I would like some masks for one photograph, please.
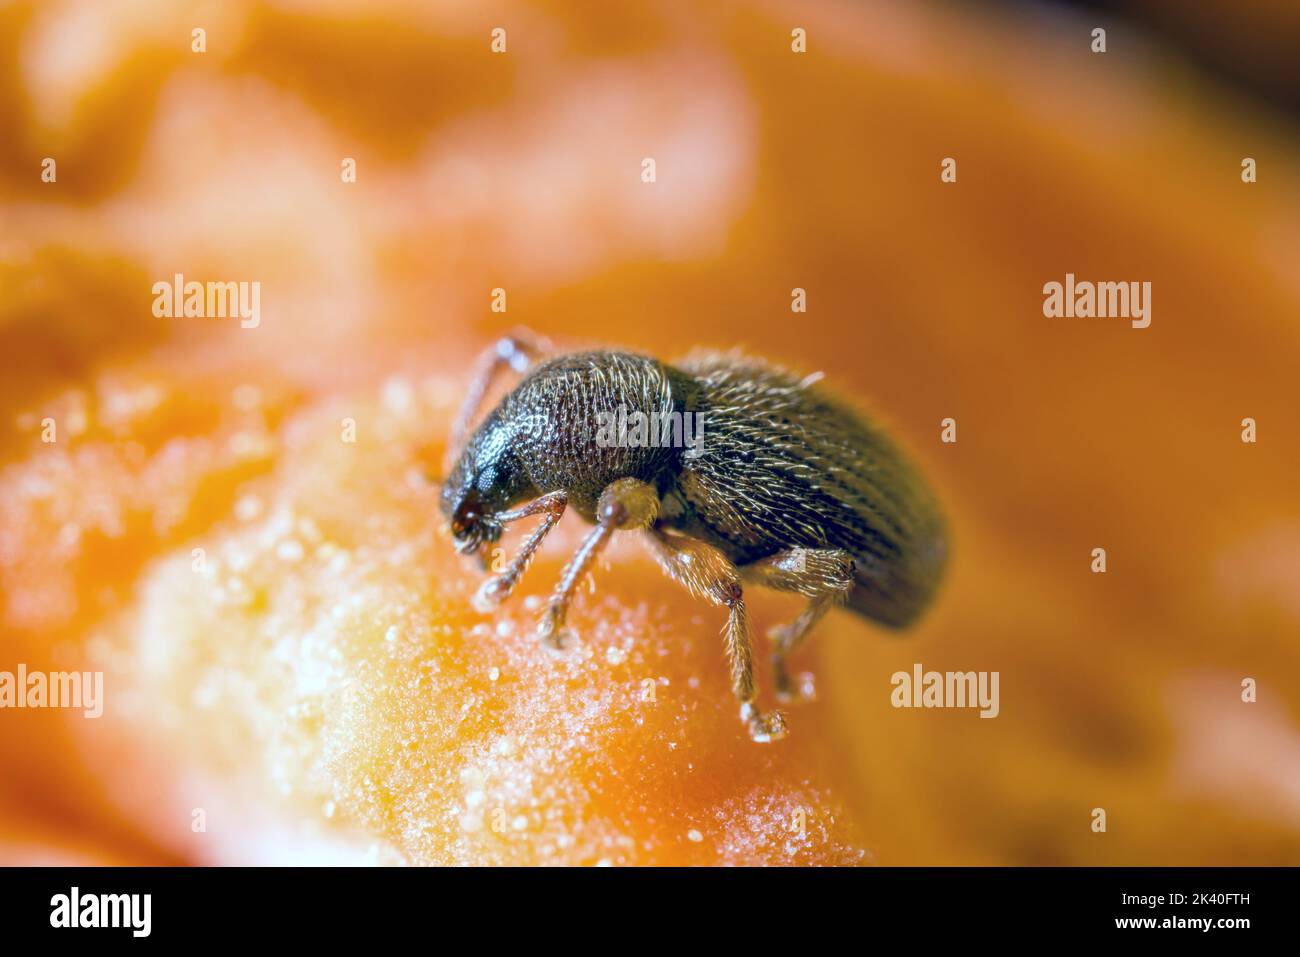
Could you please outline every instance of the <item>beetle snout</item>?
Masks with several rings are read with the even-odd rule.
[[[451,515],[450,528],[455,549],[461,554],[468,555],[474,554],[485,540],[495,540],[501,533],[493,519],[491,513],[476,491],[471,491],[458,502]]]
[[[477,532],[463,535],[457,535],[453,530],[453,546],[458,553],[464,555],[472,555],[477,551],[482,541],[481,537],[476,533]]]
[[[483,529],[479,519],[472,514],[465,517],[453,517],[450,529],[454,547],[459,554],[470,555],[477,551],[483,540]]]

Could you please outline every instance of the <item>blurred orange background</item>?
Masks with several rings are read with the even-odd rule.
[[[1297,120],[1274,98],[1225,78],[1159,36],[1168,4],[1138,4],[1145,27],[1101,9],[885,2],[745,3],[84,2],[0,3],[0,668],[105,670],[106,714],[0,709],[0,863],[484,863],[1279,864],[1300,862],[1300,435],[1300,198]],[[472,359],[495,335],[522,324],[563,343],[596,340],[672,359],[697,346],[740,347],[825,381],[890,424],[936,485],[953,524],[953,559],[937,607],[912,634],[892,637],[842,612],[830,615],[797,660],[818,676],[818,701],[790,710],[791,738],[770,748],[749,744],[733,714],[715,610],[674,591],[634,542],[618,543],[576,617],[584,648],[562,661],[535,646],[529,623],[583,528],[569,515],[509,606],[489,620],[467,607],[479,575],[451,554],[429,485]],[[1001,672],[1001,715],[892,709],[889,676],[913,666]],[[1152,283],[1152,324],[1043,317],[1043,284],[1078,278]],[[1294,9],[1263,4],[1179,7],[1179,17],[1270,64],[1296,40]],[[152,283],[185,278],[261,282],[261,320],[154,318]],[[763,630],[798,612],[793,598],[753,594],[750,602],[764,664]],[[793,288],[807,289],[808,313],[791,314]],[[958,443],[939,442],[944,417],[958,422]],[[1107,574],[1089,571],[1094,547],[1107,549]],[[1242,158],[1258,161],[1258,183],[1242,183]],[[1240,441],[1244,417],[1258,421],[1258,443]],[[1107,28],[1107,53],[1090,51],[1095,26]],[[957,159],[957,182],[940,182],[943,158]],[[508,312],[491,312],[493,289],[507,290]]]

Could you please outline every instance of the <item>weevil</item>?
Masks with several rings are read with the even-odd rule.
[[[452,432],[450,470],[439,501],[457,551],[470,555],[499,539],[506,525],[536,515],[541,520],[503,570],[485,580],[474,601],[484,611],[511,595],[546,536],[570,509],[594,526],[564,569],[537,626],[540,639],[559,649],[567,643],[566,617],[579,585],[615,531],[637,531],[664,572],[695,596],[726,609],[725,645],[741,719],[755,742],[775,741],[788,733],[783,712],[758,710],[744,586],[762,586],[805,596],[809,603],[794,621],[771,630],[775,690],[782,701],[798,696],[786,660],[825,613],[837,604],[892,629],[909,627],[932,601],[948,558],[945,520],[927,483],[883,430],[825,392],[812,377],[801,379],[761,360],[724,353],[697,353],[673,364],[623,351],[586,351],[541,360],[546,344],[530,335],[504,337],[484,356]],[[469,427],[495,376],[509,367],[525,376],[472,432]],[[681,423],[691,414],[698,434],[687,442],[677,430],[613,429],[611,423]]]

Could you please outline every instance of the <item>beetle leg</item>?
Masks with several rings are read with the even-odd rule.
[[[467,434],[477,411],[497,375],[507,366],[520,374],[527,372],[537,356],[549,350],[550,342],[525,329],[520,329],[501,338],[481,355],[476,365],[476,369],[452,429],[443,468],[448,471],[461,452]]]
[[[482,612],[488,611],[508,598],[526,571],[535,553],[547,535],[563,516],[567,503],[567,494],[561,490],[544,495],[517,509],[501,513],[494,517],[498,523],[505,524],[540,513],[544,514],[542,521],[520,548],[515,557],[503,572],[486,580],[476,594],[473,601],[475,608]]]
[[[740,704],[740,717],[755,742],[768,742],[778,740],[787,734],[785,716],[779,711],[763,713],[756,706],[752,648],[746,608],[738,569],[718,549],[697,540],[669,534],[658,528],[650,528],[646,537],[654,556],[668,576],[695,595],[727,608],[726,643],[733,692]]]
[[[612,483],[602,492],[596,507],[596,527],[590,532],[564,570],[538,628],[539,637],[554,648],[564,648],[568,635],[563,626],[578,584],[615,531],[649,527],[658,516],[659,498],[653,487],[637,479],[623,478]]]
[[[798,593],[809,599],[809,605],[792,623],[774,628],[768,633],[775,646],[773,654],[774,678],[778,698],[785,700],[797,697],[812,698],[810,675],[800,682],[801,690],[797,690],[788,672],[787,658],[831,607],[847,598],[855,582],[855,569],[853,557],[844,550],[793,548],[741,567],[741,572],[748,581],[778,590]]]

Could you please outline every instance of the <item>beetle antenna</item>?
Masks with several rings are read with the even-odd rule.
[[[476,364],[476,370],[453,426],[445,460],[445,468],[449,469],[462,451],[471,425],[494,380],[507,367],[519,374],[526,374],[540,355],[552,349],[549,340],[521,327],[501,338],[481,355]]]

